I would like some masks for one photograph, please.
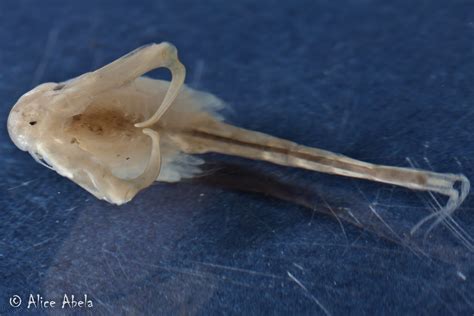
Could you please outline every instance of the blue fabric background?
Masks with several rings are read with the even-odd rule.
[[[0,313],[26,312],[25,306],[13,310],[7,299],[16,293],[24,299],[31,293],[50,299],[66,294],[87,295],[94,301],[92,312],[144,314],[299,314],[308,315],[387,314],[468,315],[474,312],[472,253],[445,229],[439,227],[428,240],[402,241],[411,226],[429,213],[434,200],[425,193],[217,155],[203,155],[208,163],[203,177],[175,184],[157,184],[139,194],[130,204],[118,207],[99,201],[72,182],[43,167],[11,144],[5,128],[10,108],[22,94],[41,82],[64,80],[92,70],[144,44],[166,40],[175,44],[188,71],[187,84],[214,93],[230,104],[233,110],[225,113],[229,123],[376,163],[418,167],[443,172],[464,173],[473,180],[473,163],[474,1],[427,0],[253,1],[29,1],[0,1],[0,179]],[[473,198],[469,197],[454,217],[467,232],[474,235]],[[347,215],[350,210],[361,222],[358,228]],[[385,223],[376,220],[370,206],[382,215]],[[324,213],[341,213],[339,221]],[[166,72],[154,71],[151,76],[167,76]],[[43,314],[49,311],[36,308],[35,313]]]

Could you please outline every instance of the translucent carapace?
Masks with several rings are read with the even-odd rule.
[[[210,94],[194,90],[183,85],[186,70],[178,60],[176,48],[168,42],[144,46],[95,71],[61,83],[44,83],[21,97],[11,111],[8,120],[8,130],[11,138],[18,148],[29,152],[36,160],[75,182],[98,198],[119,205],[130,201],[140,190],[149,186],[155,181],[176,181],[199,172],[200,160],[191,154],[214,152],[268,161],[277,164],[392,184],[418,190],[437,192],[449,198],[445,206],[416,225],[414,230],[433,218],[432,226],[447,218],[462,203],[469,191],[469,182],[464,175],[444,174],[414,169],[375,165],[316,148],[311,148],[264,134],[235,127],[224,123],[217,112],[223,105],[222,101]],[[159,67],[166,67],[172,72],[171,82],[142,77],[146,72]]]

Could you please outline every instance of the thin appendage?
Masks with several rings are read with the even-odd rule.
[[[140,47],[95,71],[84,75],[87,80],[83,80],[85,84],[90,85],[89,89],[91,94],[98,93],[114,88],[118,88],[133,81],[137,78],[154,69],[162,67],[168,68],[172,72],[185,67],[180,64],[177,55],[177,50],[175,46],[166,42],[158,44],[151,44]],[[77,82],[74,84],[77,85],[81,83]],[[82,80],[79,76],[78,81]],[[173,79],[171,85],[173,87]]]
[[[157,109],[153,116],[143,122],[137,123],[136,127],[142,128],[155,124],[171,105],[179,92],[185,79],[185,68],[179,61],[176,47],[169,43],[165,42],[158,44],[152,44],[143,46],[110,63],[95,71],[85,74],[74,79],[59,85],[54,89],[54,93],[64,96],[61,98],[56,98],[57,102],[56,110],[68,113],[74,115],[83,111],[90,103],[91,98],[104,92],[113,89],[119,88],[132,82],[139,77],[152,70],[157,68],[164,67],[169,69],[172,75],[171,82],[167,92],[161,104]]]
[[[151,147],[150,157],[147,165],[145,169],[141,175],[135,178],[130,180],[135,186],[139,190],[147,187],[152,184],[156,180],[159,175],[161,167],[161,159],[160,144],[159,135],[157,132],[147,128],[146,128],[141,131],[150,137],[152,142]]]
[[[134,178],[121,178],[113,174],[111,170],[106,166],[101,164],[96,164],[93,160],[89,159],[89,154],[79,147],[71,147],[69,150],[73,159],[69,158],[62,163],[62,168],[56,171],[68,177],[73,179],[87,190],[99,198],[114,204],[120,205],[128,202],[141,190],[149,186],[156,180],[159,175],[161,167],[160,138],[157,132],[150,129],[144,129],[142,132],[150,137],[151,141],[150,157],[142,173]],[[57,150],[57,146],[50,150]],[[87,177],[83,178],[86,173]]]
[[[153,116],[143,122],[135,124],[135,127],[142,128],[151,126],[157,122],[162,117],[172,104],[179,92],[184,82],[185,78],[185,67],[176,59],[174,64],[170,65],[169,68],[172,75],[172,79],[170,85],[161,105],[157,109]]]
[[[163,56],[163,60],[164,64],[171,72],[172,77],[170,85],[164,98],[161,104],[157,109],[155,113],[148,119],[142,122],[135,124],[135,127],[142,128],[151,126],[157,122],[162,117],[172,104],[179,92],[184,82],[186,74],[186,70],[184,66],[178,59],[177,52],[173,45],[172,47],[168,47],[169,51]]]
[[[159,134],[151,129],[144,129],[142,132],[151,138],[151,146],[150,157],[144,171],[137,177],[130,179],[123,179],[113,175],[109,169],[104,167],[98,174],[102,174],[101,178],[92,176],[98,194],[103,195],[100,197],[114,204],[120,205],[129,201],[141,190],[151,185],[159,175],[161,167],[161,159],[159,139]]]
[[[147,135],[151,138],[151,148],[150,157],[144,170],[140,175],[135,178],[129,179],[123,179],[113,175],[109,169],[105,168],[101,171],[102,177],[98,178],[94,178],[94,183],[98,193],[101,194],[103,199],[115,204],[120,205],[129,201],[141,190],[149,186],[155,181],[159,174],[161,166],[161,158],[159,142],[159,134],[151,129],[144,129],[143,133]]]
[[[304,146],[264,134],[239,128],[220,122],[215,122],[203,126],[180,132],[176,138],[187,153],[197,153],[214,152],[270,162],[281,165],[301,168],[325,173],[370,180],[404,187],[412,189],[439,193],[448,197],[448,203],[438,211],[425,218],[413,227],[411,232],[414,233],[427,222],[434,220],[429,229],[430,230],[435,226],[450,217],[453,212],[457,209],[467,196],[470,186],[469,180],[463,175],[438,173],[412,168],[393,167],[373,164],[360,161],[342,155],[319,149]],[[455,188],[459,182],[459,189]]]

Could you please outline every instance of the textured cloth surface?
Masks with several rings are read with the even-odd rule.
[[[42,82],[62,81],[94,69],[146,43],[168,41],[176,45],[182,62],[187,66],[187,84],[214,93],[232,106],[224,114],[230,123],[371,162],[390,165],[416,166],[441,172],[463,173],[473,180],[473,161],[474,1],[370,1],[217,1],[0,1],[0,149],[2,166],[0,175],[0,313],[24,312],[28,294],[39,294],[45,298],[61,300],[64,294],[89,297],[94,303],[92,311],[113,314],[312,314],[388,314],[472,314],[474,310],[472,255],[451,232],[439,227],[426,241],[402,242],[412,226],[432,211],[437,202],[428,194],[384,185],[216,155],[202,155],[208,163],[202,177],[174,184],[157,184],[139,194],[133,201],[119,208],[96,199],[70,181],[37,164],[28,154],[18,151],[7,137],[6,122],[10,108],[25,91]],[[469,197],[454,218],[469,234],[474,235],[473,198]],[[10,296],[18,295],[25,301],[18,310],[8,305]],[[149,76],[167,78],[167,72],[154,70]],[[323,213],[341,213],[339,221]],[[434,197],[444,204],[444,197]]]

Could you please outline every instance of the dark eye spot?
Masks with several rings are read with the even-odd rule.
[[[36,124],[38,122],[36,121],[31,121],[28,123],[32,126]]]

